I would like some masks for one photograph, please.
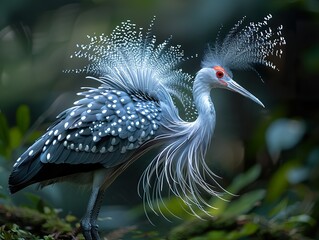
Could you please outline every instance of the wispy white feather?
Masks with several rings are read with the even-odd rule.
[[[209,48],[202,63],[202,67],[210,67],[216,65],[216,64],[224,67],[230,75],[230,70],[240,69],[242,70],[253,69],[255,64],[260,64],[278,70],[275,64],[270,59],[272,56],[281,58],[282,54],[281,46],[286,44],[284,37],[282,35],[282,25],[278,27],[274,30],[268,26],[268,22],[272,17],[271,13],[259,22],[250,22],[248,25],[241,27],[244,23],[245,17],[238,21],[223,40],[217,39],[215,46]]]

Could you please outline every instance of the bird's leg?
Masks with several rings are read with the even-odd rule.
[[[113,169],[105,169],[95,172],[93,176],[93,183],[91,195],[88,203],[87,210],[81,222],[82,231],[84,236],[86,240],[101,240],[98,233],[98,229],[97,220],[101,205],[102,205],[105,192],[106,189],[116,178],[127,166],[124,164],[117,167]]]
[[[105,191],[103,189],[102,191],[100,187],[93,187],[92,191],[87,208],[87,209],[86,213],[82,219],[81,224],[83,234],[86,240],[99,240],[100,238],[98,232],[97,218],[101,205],[102,204]]]
[[[91,217],[91,226],[94,228],[90,231],[92,232],[93,239],[99,239],[98,229],[97,220],[101,206],[102,205],[105,193],[105,190],[99,190],[96,201],[96,203],[93,209]]]

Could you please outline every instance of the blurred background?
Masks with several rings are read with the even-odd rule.
[[[186,61],[180,68],[193,75],[200,69],[201,59],[209,42],[213,44],[219,30],[222,37],[242,16],[247,16],[246,22],[262,20],[269,12],[274,16],[269,25],[274,28],[282,24],[287,44],[284,48],[283,58],[274,60],[280,71],[256,67],[262,79],[254,72],[234,72],[234,79],[260,99],[266,107],[262,108],[237,94],[222,90],[216,90],[212,92],[217,114],[217,124],[212,144],[207,156],[207,161],[214,172],[223,177],[219,181],[226,189],[241,174],[254,167],[256,177],[237,191],[239,195],[258,189],[265,190],[255,202],[263,202],[256,208],[246,210],[245,214],[253,213],[274,220],[269,209],[279,208],[277,214],[283,214],[282,223],[293,216],[303,216],[302,221],[302,234],[309,238],[319,238],[319,234],[315,227],[318,223],[319,205],[318,197],[319,149],[319,2],[315,0],[262,0],[258,1],[248,0],[237,1],[231,0],[216,1],[204,0],[197,1],[139,0],[135,1],[123,0],[59,0],[53,1],[14,0],[0,2],[0,180],[2,202],[18,205],[32,205],[29,193],[39,196],[51,206],[62,210],[62,216],[70,213],[80,218],[87,203],[88,191],[69,184],[63,184],[38,191],[32,186],[12,196],[8,196],[7,177],[15,160],[54,120],[57,114],[70,106],[78,98],[76,94],[82,86],[98,86],[95,82],[85,78],[84,74],[65,74],[62,70],[81,67],[86,63],[81,59],[69,59],[76,49],[76,44],[88,42],[87,35],[110,33],[115,26],[128,19],[147,29],[152,18],[156,16],[153,32],[161,42],[171,36],[173,45],[181,44],[186,56],[199,56]],[[104,206],[101,212],[101,227],[107,231],[133,225],[158,231],[162,225],[171,227],[182,222],[174,219],[173,224],[155,216],[150,216],[157,226],[151,226],[143,214],[142,202],[137,193],[137,182],[151,156],[135,163],[113,183],[107,192]]]

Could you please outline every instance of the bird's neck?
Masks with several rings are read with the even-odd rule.
[[[211,87],[207,82],[202,79],[204,76],[200,74],[197,74],[194,81],[193,90],[194,102],[196,107],[198,111],[198,117],[196,121],[199,124],[197,125],[202,127],[207,134],[212,134],[214,130],[216,117],[214,105],[211,99],[210,92],[211,91]]]

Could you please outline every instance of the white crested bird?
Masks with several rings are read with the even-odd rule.
[[[167,186],[171,193],[181,198],[191,213],[195,214],[211,207],[202,194],[218,196],[213,183],[218,184],[215,179],[216,175],[210,170],[205,162],[205,156],[215,128],[216,114],[210,93],[213,88],[222,88],[236,92],[263,106],[257,98],[234,81],[231,70],[254,70],[254,65],[263,65],[274,69],[278,69],[270,58],[281,57],[285,40],[282,34],[282,26],[273,29],[267,25],[272,15],[267,15],[262,21],[243,25],[244,18],[237,22],[224,39],[217,38],[215,45],[208,48],[204,56],[201,67],[194,77],[182,71],[178,66],[186,59],[180,46],[171,46],[169,39],[159,43],[151,33],[152,23],[147,33],[129,21],[124,22],[113,30],[109,36],[91,36],[88,44],[77,45],[78,49],[71,57],[86,58],[90,63],[83,68],[66,71],[76,73],[80,72],[101,83],[98,88],[87,88],[77,95],[82,96],[74,105],[57,116],[56,122],[52,124],[42,136],[19,157],[15,163],[9,179],[9,192],[14,193],[31,184],[39,183],[41,187],[61,181],[73,181],[78,183],[89,184],[92,190],[86,212],[81,221],[82,230],[86,240],[100,239],[97,227],[97,219],[106,189],[125,169],[151,149],[156,149],[157,153],[144,172],[139,183],[140,189],[145,202],[153,211],[161,213],[159,207],[162,202],[163,187]],[[186,122],[179,115],[174,101],[180,101],[190,118]]]

